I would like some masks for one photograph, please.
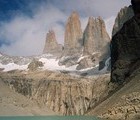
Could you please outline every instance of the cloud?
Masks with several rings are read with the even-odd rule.
[[[46,34],[49,29],[53,29],[57,33],[56,35],[58,39],[59,37],[59,42],[62,43],[63,39],[64,25],[59,23],[60,22],[64,23],[66,20],[67,16],[64,14],[59,10],[55,7],[50,5],[45,8],[46,7],[41,7],[33,16],[33,17],[22,16],[18,16],[8,23],[6,23],[1,26],[0,35],[1,39],[3,39],[11,44],[7,46],[8,45],[2,45],[2,47],[0,49],[3,52],[12,55],[26,55],[41,54],[42,51],[44,46],[46,35]]]
[[[9,44],[4,44],[0,47],[0,51],[10,55],[25,55],[25,56],[29,55],[40,54],[42,53],[46,37],[46,33],[51,29],[55,31],[58,42],[63,44],[64,40],[64,27],[66,23],[66,21],[68,17],[71,13],[74,10],[78,11],[81,17],[82,28],[84,32],[84,30],[87,24],[88,18],[89,16],[93,16],[95,17],[100,16],[104,18],[106,23],[107,30],[111,36],[111,32],[113,24],[115,17],[120,9],[121,8],[125,6],[130,4],[130,1],[123,0],[105,0],[107,1],[101,0],[41,0],[41,2],[34,2],[34,0],[29,1],[33,1],[27,5],[25,8],[30,10],[32,14],[31,16],[28,14],[23,14],[20,10],[14,11],[19,13],[14,15],[13,19],[8,22],[1,22],[0,25],[1,25],[0,32],[0,41],[5,41],[2,43],[7,43]]]
[[[109,18],[111,16],[116,15],[121,8],[125,6],[128,6],[129,5],[131,0],[60,0],[62,1],[58,0],[51,0],[56,2],[53,3],[55,3],[59,6],[56,6],[67,13],[69,13],[69,12],[74,10],[79,11],[82,16],[86,16],[86,17],[90,16],[94,16],[96,17],[100,16],[104,18]]]

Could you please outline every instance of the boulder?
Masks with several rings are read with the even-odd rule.
[[[39,67],[43,67],[43,63],[40,61],[38,61],[34,59],[32,61],[28,66],[29,71],[34,71],[38,70]]]

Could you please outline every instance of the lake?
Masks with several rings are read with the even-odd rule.
[[[11,117],[9,116],[7,117],[3,116],[5,117],[0,117],[0,120],[101,120],[101,119],[91,116],[17,116]]]

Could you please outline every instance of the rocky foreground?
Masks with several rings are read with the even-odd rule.
[[[89,78],[81,76],[82,77],[71,76],[67,74],[58,72],[45,71],[41,72],[41,71],[32,72],[18,71],[14,71],[4,72],[0,74],[0,83],[1,87],[0,88],[2,92],[0,92],[1,101],[0,105],[3,109],[0,112],[1,115],[48,115],[52,114],[65,115],[90,115],[97,116],[101,118],[112,120],[138,120],[140,117],[140,92],[139,94],[140,88],[140,69],[136,70],[128,79],[124,85],[120,86],[113,84],[109,83],[110,79],[110,75],[106,74],[93,76]],[[48,112],[44,112],[45,109]],[[50,111],[55,111],[53,112]]]
[[[125,84],[121,86],[109,85],[111,91],[110,92],[107,98],[102,102],[95,107],[90,110],[85,114],[90,115],[94,115],[92,114],[99,116],[103,118],[114,120],[139,120],[140,118],[140,69],[137,69],[137,70],[133,72],[129,78],[127,78],[127,80]]]

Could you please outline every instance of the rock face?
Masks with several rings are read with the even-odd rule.
[[[84,46],[84,54],[93,54],[95,52],[101,52],[102,54],[103,50],[105,50],[107,46],[107,45],[110,41],[110,38],[106,30],[104,21],[103,21],[101,17],[95,18],[95,19],[91,17],[90,16],[88,23],[88,24],[84,32],[83,38]]]
[[[42,108],[40,108],[36,102],[22,95],[17,93],[10,89],[9,85],[8,87],[0,78],[0,106],[1,110],[0,108],[0,116],[34,116],[35,114],[38,115],[56,115],[55,113],[48,109],[50,108],[45,109],[47,108],[46,107]],[[23,85],[25,85],[24,83]]]
[[[81,60],[78,61],[78,65],[76,69],[79,70],[88,68],[95,67],[99,64],[100,53],[98,52],[95,53],[91,55],[84,56]]]
[[[111,43],[112,48],[111,53],[111,62],[112,66],[111,71],[111,81],[117,83],[121,84],[126,81],[126,77],[127,79],[135,69],[139,66],[140,58],[140,23],[140,19],[136,17],[133,17],[124,24],[122,29],[113,36]]]
[[[58,44],[56,39],[55,32],[52,30],[47,33],[47,34],[45,46],[43,52],[43,54],[48,53],[49,54],[56,55],[60,55],[62,53],[62,49],[63,49],[62,45]]]
[[[54,112],[59,113],[62,115],[82,115],[84,114],[100,100],[104,94],[107,88],[107,85],[109,81],[109,75],[105,75],[93,78],[94,79],[88,79],[80,78],[78,79],[71,76],[65,75],[63,74],[46,71],[47,72],[42,72],[34,74],[32,73],[25,76],[26,75],[19,75],[21,76],[13,75],[8,74],[10,75],[5,74],[5,76],[1,74],[1,76],[2,80],[16,92],[17,92],[29,98],[34,100],[41,106],[49,108],[54,111]]]
[[[95,18],[95,19],[91,17],[90,16],[88,23],[88,24],[84,32],[83,39],[84,50],[83,51],[83,55],[91,55],[91,58],[94,58],[94,61],[90,62],[91,64],[90,65],[88,64],[89,67],[92,67],[93,67],[99,63],[100,62],[106,63],[105,62],[109,56],[109,46],[110,38],[106,30],[104,21],[103,21],[101,17]],[[87,66],[86,64],[89,63],[89,58],[84,60],[86,62],[82,62],[80,63],[84,63],[80,65],[82,66]],[[99,53],[98,55],[94,53]],[[104,67],[103,65],[102,69]]]
[[[59,65],[64,65],[68,67],[74,65],[79,64],[77,67],[78,70],[90,67],[94,67],[95,66],[101,62],[103,63],[101,69],[104,68],[105,61],[109,58],[110,53],[109,48],[110,38],[106,30],[105,24],[102,18],[101,17],[95,18],[90,17],[86,28],[84,32],[85,33],[82,33],[80,20],[79,19],[79,15],[75,12],[73,12],[71,16],[68,19],[66,26],[65,34],[64,49],[62,56],[59,62]],[[82,57],[87,56],[89,56],[82,59],[82,61],[78,61],[81,56],[82,54]],[[98,52],[98,56],[97,54]]]
[[[76,65],[79,58],[79,56],[74,54],[75,55],[67,56],[63,56],[59,61],[59,65],[61,66],[62,65],[66,65],[64,66],[69,67],[75,65]]]
[[[78,13],[77,12],[73,12],[69,18],[68,19],[65,30],[64,46],[64,55],[69,56],[69,55],[73,55],[75,52],[75,54],[80,52],[81,54],[82,40],[82,32],[81,25]]]
[[[106,119],[117,120],[139,120],[140,118],[140,85],[140,68],[139,66],[139,70],[135,71],[131,77],[129,77],[129,82],[123,86],[124,87],[118,89],[118,91],[114,91],[114,94],[104,101],[98,106],[97,106],[93,109],[88,112],[88,115],[93,115],[99,116]]]
[[[113,27],[112,36],[113,36],[122,28],[124,23],[128,20],[134,16],[134,14],[131,6],[127,7],[125,7],[121,9],[117,16],[115,20],[115,23]],[[108,53],[110,53],[110,51],[109,48],[107,48],[108,50],[106,51],[109,51],[109,52],[106,52],[102,55],[101,59],[103,60],[101,61],[100,61],[99,65],[100,63],[99,67],[100,66],[99,70],[102,69],[103,69],[104,65],[105,62],[103,61],[107,61],[105,60],[109,57],[106,57]],[[111,68],[111,64],[110,67],[108,68],[109,72]]]
[[[134,16],[134,14],[131,6],[127,7],[122,8],[118,14],[116,19],[115,22],[113,29],[112,35],[114,36],[122,27],[125,22]]]
[[[39,69],[39,67],[43,67],[43,63],[34,59],[32,61],[28,66],[29,71],[35,71]]]
[[[77,61],[82,53],[83,43],[82,37],[83,35],[82,36],[83,32],[82,34],[81,24],[78,13],[77,12],[73,12],[69,18],[68,19],[65,29],[64,47],[63,53],[61,58],[59,62],[59,65],[65,65],[67,67],[77,64]]]

